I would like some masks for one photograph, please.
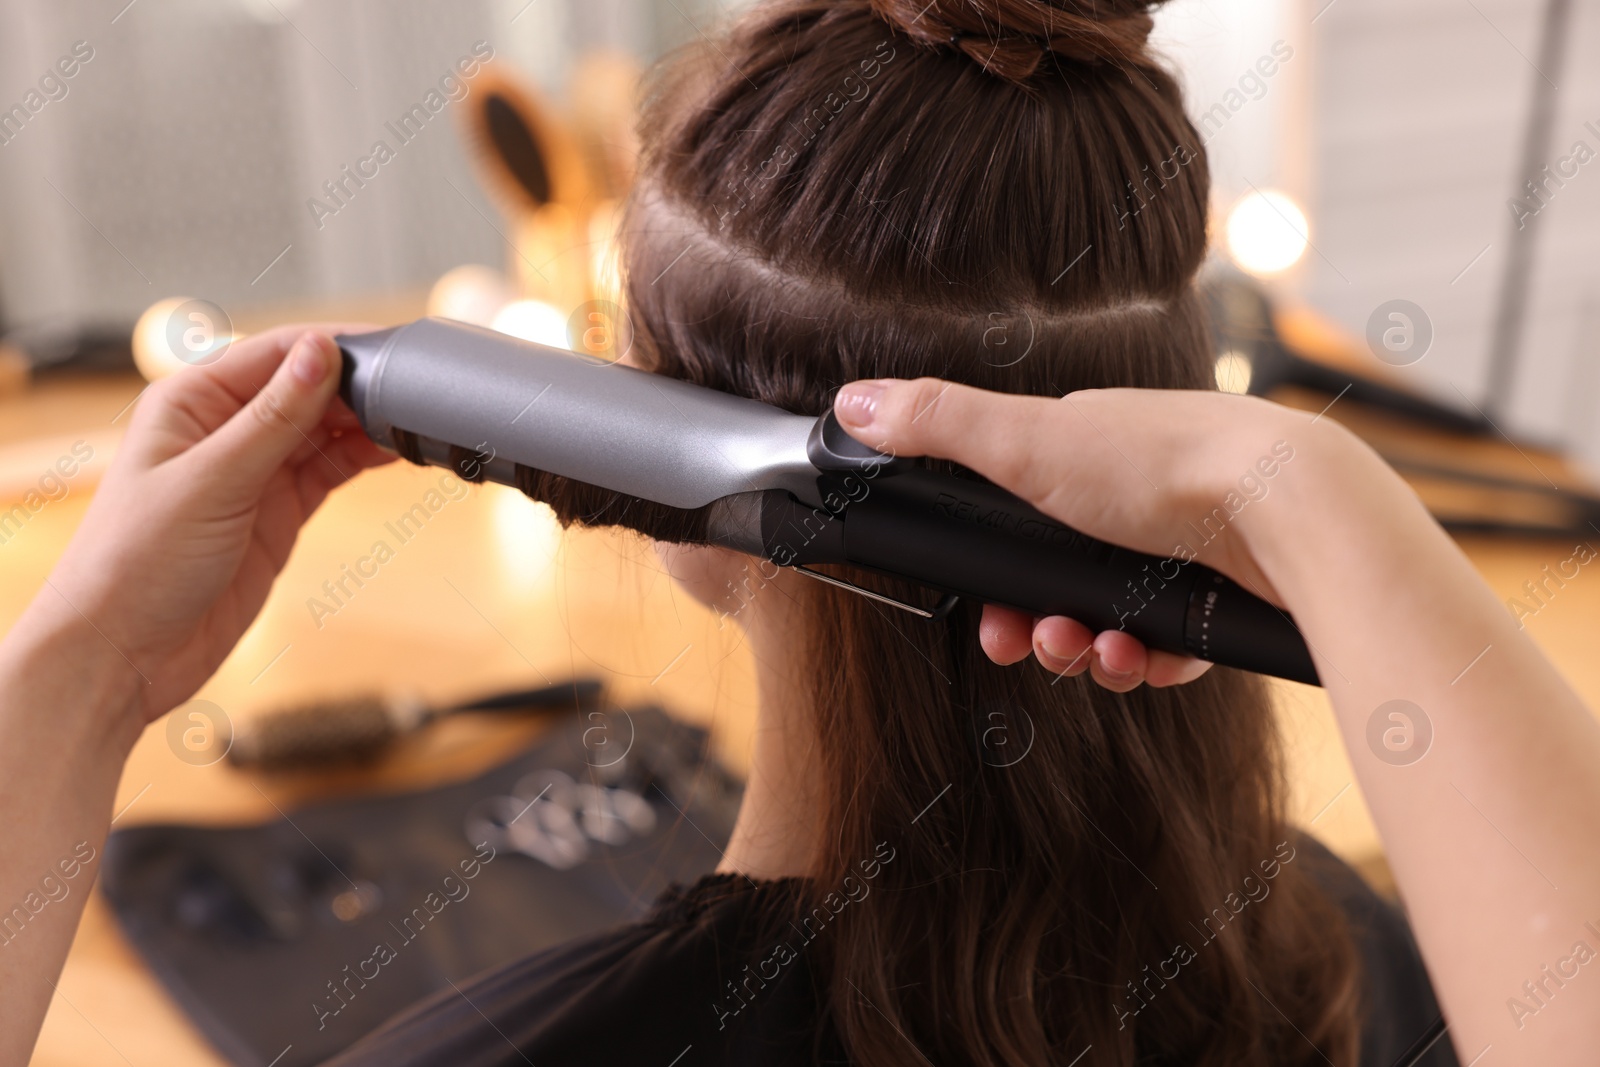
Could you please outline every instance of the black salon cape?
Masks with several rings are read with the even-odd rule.
[[[747,964],[770,958],[778,939],[771,917],[782,913],[799,887],[795,880],[751,881],[739,875],[717,874],[666,890],[646,918],[518,960],[418,1004],[325,1065],[331,1067],[556,1067],[573,1064],[631,1067],[781,1066],[848,1063],[831,1027],[818,1025],[820,1014],[803,950],[762,988],[755,987],[738,1014],[718,1014],[738,1007],[726,984],[745,980]],[[1434,1023],[1440,1012],[1405,918],[1313,839],[1301,841],[1316,880],[1345,909],[1365,967],[1367,1024],[1362,1036],[1362,1067],[1392,1067]],[[1446,1038],[1435,1043],[1418,1067],[1459,1067]]]

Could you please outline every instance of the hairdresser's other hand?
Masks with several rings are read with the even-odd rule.
[[[372,327],[288,326],[237,341],[214,364],[190,367],[149,387],[131,417],[128,432],[69,546],[31,609],[37,622],[86,620],[127,664],[133,710],[146,721],[185,701],[214,672],[255,617],[295,541],[298,530],[331,490],[358,472],[391,459],[362,433],[353,414],[336,396],[341,364],[331,334]],[[83,647],[96,647],[91,633]]]
[[[1014,492],[1044,512],[1092,536],[1159,556],[1173,556],[1178,545],[1192,545],[1200,560],[1276,603],[1276,594],[1250,552],[1245,536],[1220,536],[1202,546],[1188,524],[1202,521],[1238,489],[1241,473],[1266,487],[1255,465],[1290,433],[1286,409],[1252,398],[1198,391],[1115,389],[1079,391],[1061,399],[991,393],[934,379],[864,381],[845,386],[834,405],[843,426],[867,445],[902,455],[926,455],[955,460]],[[1039,618],[1008,608],[987,604],[980,633],[985,652],[998,663],[1013,663],[1033,652],[1048,670],[1074,675],[1087,670],[1100,685],[1122,692],[1144,683],[1161,687],[1195,680],[1211,666],[1205,661],[1148,648],[1120,629],[1096,633],[1079,622],[1061,617]],[[1242,534],[1252,517],[1245,507],[1233,522]],[[1303,422],[1294,429],[1297,439],[1305,436]]]

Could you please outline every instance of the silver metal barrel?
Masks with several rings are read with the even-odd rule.
[[[447,319],[423,319],[388,331],[337,337],[346,360],[344,394],[370,437],[392,448],[395,428],[416,436],[425,461],[445,463],[450,445],[484,455],[487,477],[510,484],[514,463],[673,507],[695,509],[732,494],[784,488],[803,500],[817,503],[816,470],[807,456],[807,441],[817,419],[618,364],[598,363],[571,353]]]

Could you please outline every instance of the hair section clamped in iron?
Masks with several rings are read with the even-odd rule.
[[[1308,648],[1290,616],[1201,564],[1135,552],[1088,537],[1052,519],[998,486],[878,453],[846,435],[831,413],[810,417],[618,364],[598,364],[570,353],[448,320],[426,319],[385,331],[337,338],[346,359],[341,391],[371,438],[414,462],[453,468],[464,477],[513,485],[538,498],[554,478],[582,484],[588,503],[567,518],[589,524],[624,525],[657,539],[722,545],[866,594],[867,590],[810,569],[815,564],[843,564],[914,581],[944,596],[933,609],[891,602],[924,618],[937,619],[960,597],[1005,605],[1039,615],[1066,615],[1097,631],[1123,629],[1148,646],[1310,684],[1320,684]]]

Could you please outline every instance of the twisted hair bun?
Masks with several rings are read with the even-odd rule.
[[[873,12],[916,42],[935,47],[955,47],[992,74],[1018,83],[1027,80],[1051,54],[1080,63],[1104,63],[1122,67],[1143,67],[1151,62],[1145,46],[1153,25],[1149,0],[949,0],[868,0]]]

